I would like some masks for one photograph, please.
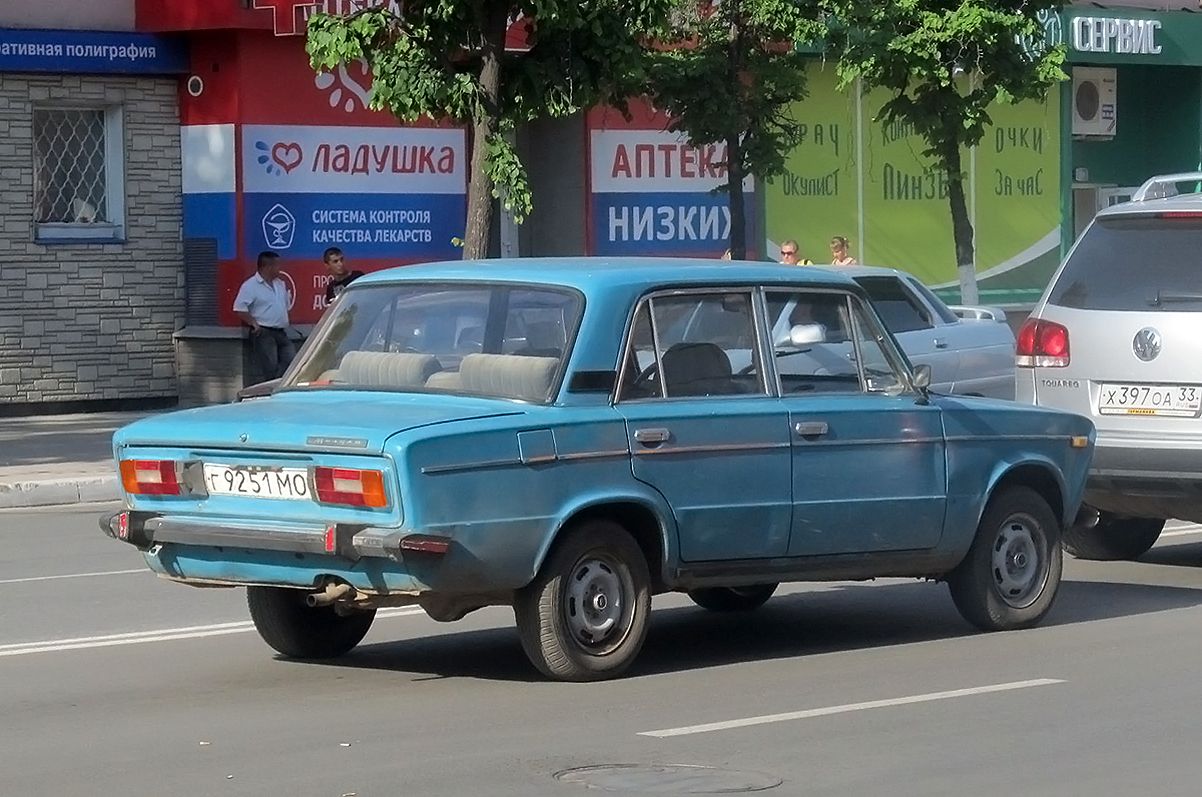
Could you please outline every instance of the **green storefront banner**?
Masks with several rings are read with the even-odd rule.
[[[859,158],[856,130],[856,107],[847,94],[837,91],[833,65],[823,68],[816,64],[810,71],[807,85],[808,97],[794,108],[793,118],[797,121],[803,142],[787,157],[785,174],[769,180],[766,189],[766,232],[773,244],[767,251],[770,255],[781,242],[791,239],[798,241],[801,255],[818,263],[830,262],[828,243],[832,235],[845,235],[854,240],[857,234],[858,204],[857,165]]]
[[[1047,14],[1043,20],[1046,44],[1065,44],[1069,63],[1152,64],[1202,66],[1202,14],[1190,11],[1158,11],[1125,7],[1082,6],[1064,10],[1060,15]]]
[[[769,254],[785,239],[797,239],[804,255],[820,263],[829,262],[828,240],[834,235],[847,235],[860,262],[903,269],[938,289],[956,287],[955,255],[946,178],[922,154],[926,142],[903,124],[884,125],[875,118],[889,94],[880,90],[859,96],[850,91],[838,92],[832,66],[815,63],[809,75],[808,96],[794,108],[794,116],[807,135],[787,160],[787,174],[764,183],[765,229]],[[994,121],[979,146],[963,153],[970,213],[975,229],[976,259],[983,302],[1028,304],[1039,296],[1058,259],[1060,212],[1059,137],[1059,89],[1053,89],[1046,102],[997,107],[991,114]]]

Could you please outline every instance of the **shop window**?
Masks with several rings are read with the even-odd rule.
[[[36,108],[33,113],[34,171],[34,218],[37,240],[43,242],[90,240],[120,241],[124,236],[124,177],[122,117],[120,108]]]

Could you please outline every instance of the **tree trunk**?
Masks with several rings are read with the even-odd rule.
[[[726,136],[726,155],[728,202],[731,228],[729,242],[732,260],[746,260],[746,232],[744,198],[742,186],[744,176],[743,168],[740,130],[732,130]],[[730,27],[727,60],[728,71],[727,78],[736,95],[741,95],[743,56],[743,30],[740,0],[727,0],[724,4],[730,16]]]
[[[736,134],[726,139],[727,157],[727,174],[729,193],[728,199],[731,229],[729,243],[732,260],[743,260],[747,257],[744,195],[742,190],[743,174],[740,136]]]
[[[948,194],[953,227],[956,260],[962,304],[975,305],[979,300],[975,267],[974,246],[974,232],[967,208],[959,145],[954,144],[945,151],[948,182]]]
[[[473,121],[472,138],[472,150],[467,197],[467,212],[463,251],[463,259],[475,259],[488,257],[494,214],[493,182],[486,171],[488,142],[499,129],[500,61],[503,54],[507,24],[507,8],[503,3],[485,2],[477,7],[483,35],[481,54],[480,86],[482,94],[482,105]]]

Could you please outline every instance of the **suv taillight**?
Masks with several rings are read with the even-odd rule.
[[[1070,362],[1069,335],[1068,329],[1061,324],[1039,319],[1028,319],[1021,328],[1017,337],[1016,348],[1016,366],[1021,367],[1067,367]]]
[[[175,461],[145,460],[124,460],[119,463],[123,486],[127,493],[141,495],[168,495],[177,496],[183,494],[179,477],[179,467]]]

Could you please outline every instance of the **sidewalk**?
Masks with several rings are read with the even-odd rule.
[[[153,412],[111,412],[49,416],[0,418],[0,508],[30,507],[114,500],[121,496],[111,449],[113,431]]]

